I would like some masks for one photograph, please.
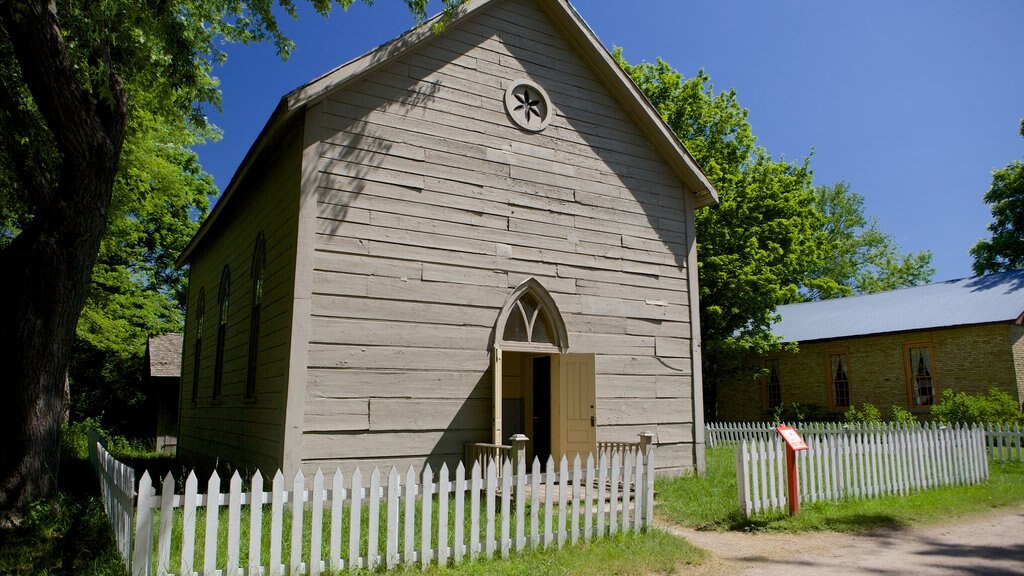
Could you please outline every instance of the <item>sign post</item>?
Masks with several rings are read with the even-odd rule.
[[[788,506],[790,515],[794,516],[799,514],[799,504],[798,483],[796,463],[796,451],[808,450],[808,446],[800,436],[796,430],[789,426],[783,424],[776,427],[776,431],[780,434],[786,443],[787,477],[788,475]]]

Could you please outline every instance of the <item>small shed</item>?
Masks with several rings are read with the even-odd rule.
[[[174,453],[177,443],[178,413],[180,391],[182,346],[183,336],[179,333],[170,333],[149,338],[145,356],[145,375],[148,387],[155,397],[156,411],[156,451]]]
[[[505,445],[514,433],[526,434],[528,457],[587,455],[602,442],[628,442],[649,431],[658,445],[657,467],[665,475],[703,467],[704,457],[695,210],[718,203],[716,192],[695,161],[571,5],[564,0],[469,0],[439,34],[431,21],[285,95],[210,215],[178,260],[190,266],[178,453],[187,458],[226,461],[239,468],[283,469],[286,474],[375,466],[456,466],[467,445]]]

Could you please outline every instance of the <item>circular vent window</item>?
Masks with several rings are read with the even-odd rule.
[[[538,132],[546,128],[550,122],[552,114],[548,96],[543,89],[530,82],[523,80],[517,80],[506,90],[504,101],[507,112],[516,125],[528,131]]]

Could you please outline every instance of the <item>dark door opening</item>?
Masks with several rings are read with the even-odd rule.
[[[541,471],[545,471],[546,463],[551,454],[551,358],[547,356],[533,358],[532,382],[533,386],[533,404],[532,408],[533,420],[533,453],[541,462]]]

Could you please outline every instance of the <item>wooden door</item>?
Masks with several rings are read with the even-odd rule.
[[[553,425],[556,421],[557,432],[552,434],[552,454],[559,460],[564,454],[571,461],[577,453],[584,460],[587,455],[596,451],[596,407],[595,356],[591,354],[560,354],[551,357],[557,367],[552,367]]]

